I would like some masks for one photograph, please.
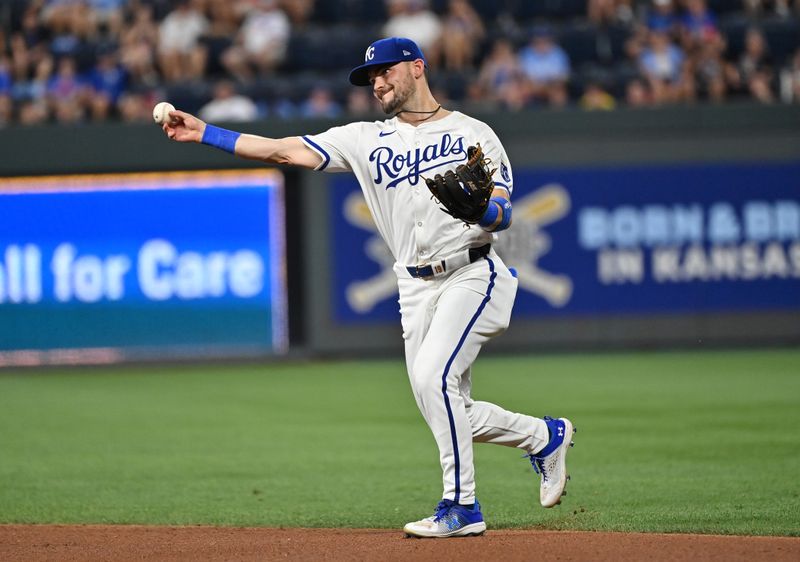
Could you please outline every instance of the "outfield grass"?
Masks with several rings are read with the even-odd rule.
[[[401,527],[407,520],[429,514],[440,495],[440,474],[436,447],[411,397],[402,360],[219,366],[160,366],[0,372],[0,523],[104,523],[244,525],[248,526]],[[476,445],[477,492],[490,528],[531,527],[562,529],[800,535],[800,349],[693,353],[655,353],[534,356],[480,359],[474,371],[473,396],[535,415],[568,415],[580,430],[568,461],[572,478],[563,505],[549,511],[538,507],[538,483],[529,463],[516,450],[487,445]]]

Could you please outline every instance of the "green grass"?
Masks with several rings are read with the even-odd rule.
[[[260,526],[399,527],[410,519],[427,515],[440,495],[440,474],[435,444],[413,401],[401,360],[222,366],[159,366],[26,371],[0,374],[0,523],[90,523],[207,524]],[[474,369],[473,397],[536,415],[568,415],[580,430],[568,460],[572,479],[562,505],[549,511],[538,507],[538,483],[528,462],[516,450],[488,445],[476,445],[477,492],[490,527],[536,527],[562,529],[800,535],[800,349],[695,353],[601,354],[483,358]]]

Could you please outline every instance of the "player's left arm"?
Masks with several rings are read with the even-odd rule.
[[[512,207],[509,191],[504,188],[499,187],[495,187],[490,198],[489,205],[483,217],[479,223],[482,228],[490,232],[497,232],[503,230],[511,226],[512,220]]]
[[[498,232],[509,228],[512,223],[512,214],[511,193],[513,189],[513,180],[507,155],[499,140],[492,130],[487,127],[486,136],[486,153],[492,164],[492,168],[496,167],[493,177],[494,188],[486,211],[479,224],[485,231]]]

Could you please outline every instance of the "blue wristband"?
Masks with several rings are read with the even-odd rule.
[[[498,197],[491,200],[494,200],[502,207],[503,213],[502,219],[500,223],[494,230],[494,232],[498,232],[506,229],[510,226],[512,217],[512,207],[511,202],[502,198]]]
[[[241,135],[241,133],[225,129],[208,124],[205,128],[201,143],[221,149],[233,154],[235,153],[235,145],[237,140]]]
[[[500,210],[498,206],[492,203],[496,202],[494,198],[489,200],[489,204],[484,214],[478,222],[479,226],[486,228],[490,227],[494,224],[497,219],[499,215]]]
[[[482,228],[490,228],[497,221],[501,208],[503,216],[500,223],[490,231],[497,232],[507,229],[511,221],[512,207],[510,201],[500,197],[494,197],[490,199],[490,204],[482,217],[478,223]],[[496,202],[496,205],[491,204]]]

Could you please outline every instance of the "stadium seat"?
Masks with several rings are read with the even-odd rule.
[[[772,56],[776,64],[780,65],[787,61],[800,46],[800,23],[797,19],[791,18],[769,17],[771,18],[765,18],[762,24],[762,28]]]
[[[578,23],[564,26],[558,34],[557,38],[558,42],[567,53],[573,66],[577,66],[587,62],[595,62],[599,60],[598,49],[598,33],[596,27],[586,23]]]
[[[166,88],[166,98],[175,106],[190,113],[197,113],[202,106],[212,98],[211,86],[207,81],[198,82],[184,83],[171,85]]]

